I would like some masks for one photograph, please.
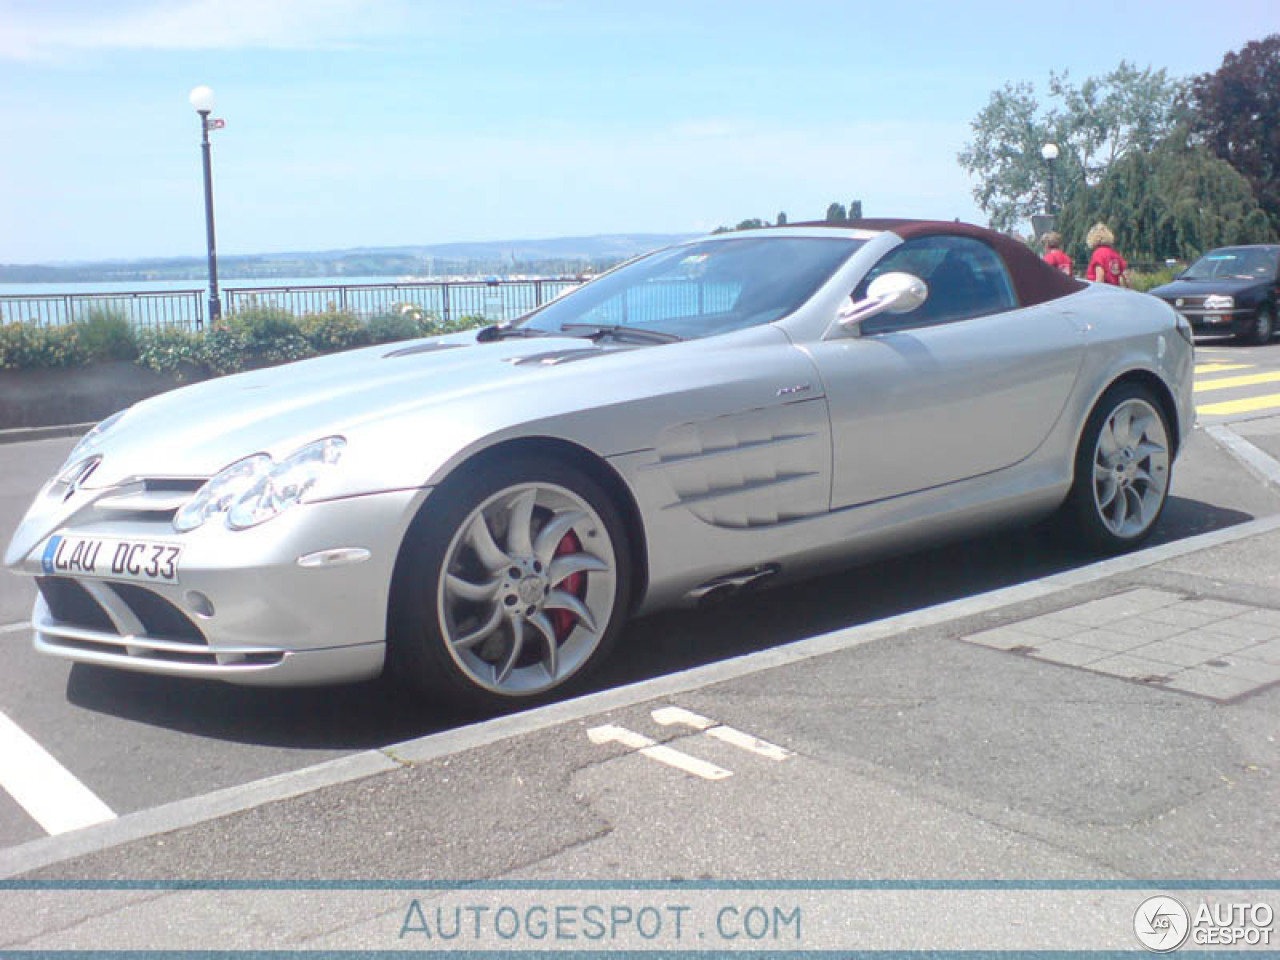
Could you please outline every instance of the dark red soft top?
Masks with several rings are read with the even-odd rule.
[[[1020,305],[1025,307],[1059,298],[1084,289],[1086,284],[1067,275],[1046,263],[1022,242],[996,231],[961,222],[899,219],[862,219],[838,223],[824,221],[789,224],[785,226],[855,229],[892,232],[905,241],[927,235],[952,235],[969,237],[982,241],[994,249],[1004,262],[1009,272]]]

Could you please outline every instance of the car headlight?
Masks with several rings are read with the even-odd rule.
[[[179,532],[187,532],[199,527],[212,517],[225,514],[236,500],[262,477],[272,469],[272,460],[267,454],[258,454],[237,462],[225,468],[203,485],[191,500],[178,510],[173,519],[173,527]]]
[[[307,444],[260,476],[232,502],[227,512],[227,525],[236,530],[246,529],[268,521],[298,503],[322,475],[340,459],[346,441],[340,437],[330,437]]]
[[[1230,309],[1234,307],[1234,296],[1213,294],[1206,297],[1204,303],[1204,308],[1208,310],[1217,310]]]
[[[1175,324],[1177,331],[1187,343],[1194,347],[1194,336],[1193,329],[1188,319],[1180,313],[1176,315]]]

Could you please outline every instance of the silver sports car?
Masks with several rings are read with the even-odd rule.
[[[355,351],[206,382],[142,402],[95,427],[38,495],[7,549],[6,564],[39,584],[33,619],[37,650],[80,662],[250,684],[308,684],[363,679],[388,669],[435,697],[490,706],[564,691],[604,657],[630,614],[749,588],[843,560],[1054,514],[1095,549],[1122,550],[1144,541],[1162,513],[1177,452],[1193,426],[1191,328],[1162,300],[1071,280],[1007,237],[957,222],[861,221],[849,226],[806,225],[717,235],[664,249],[629,262],[507,326]]]

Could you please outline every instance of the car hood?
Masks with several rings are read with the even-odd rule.
[[[105,457],[85,488],[111,486],[136,477],[207,477],[242,457],[264,452],[280,459],[307,442],[329,435],[357,435],[369,422],[408,416],[425,408],[474,403],[500,386],[566,379],[561,372],[584,361],[616,360],[639,350],[599,347],[585,339],[545,337],[477,344],[474,331],[447,337],[382,345],[209,380],[162,394],[137,404],[103,434],[95,450]]]
[[[1179,297],[1200,297],[1216,294],[1237,295],[1265,284],[1257,279],[1214,279],[1203,281],[1178,280],[1149,290],[1151,294],[1167,300]]]

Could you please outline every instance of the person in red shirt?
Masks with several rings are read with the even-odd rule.
[[[1092,253],[1086,273],[1086,279],[1091,281],[1126,287],[1130,286],[1127,271],[1127,262],[1113,247],[1115,240],[1112,232],[1104,223],[1097,223],[1089,230],[1086,239]]]
[[[1062,238],[1059,232],[1050,231],[1044,235],[1043,240],[1046,251],[1044,257],[1045,262],[1071,277],[1073,265],[1071,259],[1062,249]]]

